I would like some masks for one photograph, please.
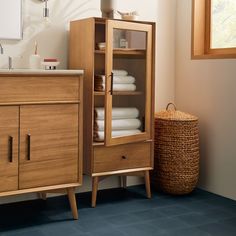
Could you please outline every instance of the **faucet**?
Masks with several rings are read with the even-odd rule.
[[[9,56],[8,59],[8,68],[9,70],[13,69],[12,62],[12,57]]]
[[[13,69],[12,62],[12,57],[8,56],[8,68],[9,70]],[[3,48],[0,42],[0,54],[2,54],[3,56],[4,52]]]
[[[4,51],[2,46],[0,42],[0,54],[4,54]]]

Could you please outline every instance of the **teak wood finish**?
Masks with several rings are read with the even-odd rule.
[[[122,176],[122,180],[123,186],[126,186],[126,176],[139,174],[144,177],[146,185],[147,197],[151,197],[149,175],[149,171],[153,168],[154,108],[155,47],[155,23],[147,22],[140,22],[117,20],[110,20],[102,18],[90,18],[86,19],[73,21],[70,24],[69,65],[71,69],[83,68],[84,70],[84,135],[84,173],[92,177],[92,207],[96,206],[97,193],[99,181],[112,175]],[[139,105],[139,99],[144,99],[145,107],[145,131],[138,135],[127,136],[116,138],[111,138],[111,110],[114,97],[119,98],[118,106],[128,100],[127,98],[131,99],[133,104]],[[108,78],[112,70],[114,57],[115,59],[115,67],[120,68],[124,67],[137,75],[139,73],[143,76],[143,80],[138,81],[140,87],[146,87],[145,94],[141,91],[129,92],[115,92],[111,95],[108,89],[112,83],[108,80],[106,81],[106,92],[98,92],[94,91],[94,75],[98,73],[106,73],[106,77]],[[146,50],[139,49],[129,50],[113,48],[112,42],[113,28],[146,32]],[[94,106],[105,106],[105,129],[106,129],[104,142],[93,142]],[[106,42],[106,50],[98,50],[96,46],[98,42]],[[135,62],[136,66],[130,66],[130,61]],[[146,71],[142,70],[145,65]]]
[[[19,173],[20,171],[19,188],[21,189],[39,187],[47,185],[52,185],[77,182],[77,178],[78,172],[77,168],[78,164],[78,150],[77,146],[78,142],[78,105],[73,104],[61,105],[39,105],[21,106],[20,133],[20,162]],[[30,145],[30,160],[28,160],[29,151],[27,147]],[[28,135],[30,135],[30,144],[28,142]]]
[[[82,75],[77,74],[69,75],[44,75],[29,74],[25,75],[0,75],[0,179],[0,196],[7,196],[27,193],[38,192],[41,198],[46,199],[46,192],[62,191],[67,192],[74,219],[78,219],[77,209],[74,189],[82,184],[82,152],[83,138],[82,134],[83,122],[82,116],[83,106]]]
[[[0,107],[0,192],[17,190],[18,186],[18,135],[19,113],[19,108],[14,106],[10,107]],[[10,139],[12,138],[12,144],[10,140]]]
[[[146,85],[145,108],[146,108],[145,115],[145,132],[141,134],[123,137],[111,138],[112,122],[112,114],[113,100],[113,96],[110,92],[111,84],[111,80],[107,79],[106,83],[105,100],[105,108],[106,106],[105,115],[106,119],[105,130],[105,144],[108,146],[143,141],[150,139],[150,132],[151,101],[152,97],[150,95],[149,91],[151,91],[151,78],[152,80],[151,73],[152,63],[150,63],[152,60],[152,25],[147,24],[135,23],[123,21],[107,20],[106,35],[107,48],[106,53],[106,74],[107,78],[112,73],[113,65],[114,65],[113,58],[114,54],[113,53],[113,33],[114,29],[129,30],[145,32],[147,33],[146,54],[146,76],[144,84]],[[130,53],[130,51],[127,52]]]

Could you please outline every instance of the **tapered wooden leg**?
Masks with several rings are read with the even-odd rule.
[[[78,218],[78,211],[77,207],[75,194],[74,189],[75,188],[68,188],[67,191],[69,201],[72,213],[74,219],[77,220]]]
[[[147,198],[151,198],[151,194],[150,183],[150,178],[149,171],[145,171],[144,174],[145,178],[145,182],[146,192]]]
[[[39,192],[38,194],[39,198],[43,200],[47,200],[46,193],[44,192]]]
[[[127,186],[127,176],[120,176],[120,179],[121,187],[126,188]]]
[[[95,176],[97,177],[92,177],[92,207],[96,207],[97,194],[98,186],[99,177]]]

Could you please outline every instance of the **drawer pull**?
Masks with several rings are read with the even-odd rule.
[[[30,154],[31,149],[30,151],[31,147],[31,135],[29,134],[27,134],[27,160],[30,160],[31,156],[30,157],[31,152]]]
[[[11,136],[9,136],[9,162],[13,162],[13,137]]]
[[[126,156],[122,156],[122,160],[123,158],[124,160],[128,158]]]

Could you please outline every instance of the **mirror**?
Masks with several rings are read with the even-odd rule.
[[[22,39],[22,0],[0,0],[0,39]]]

